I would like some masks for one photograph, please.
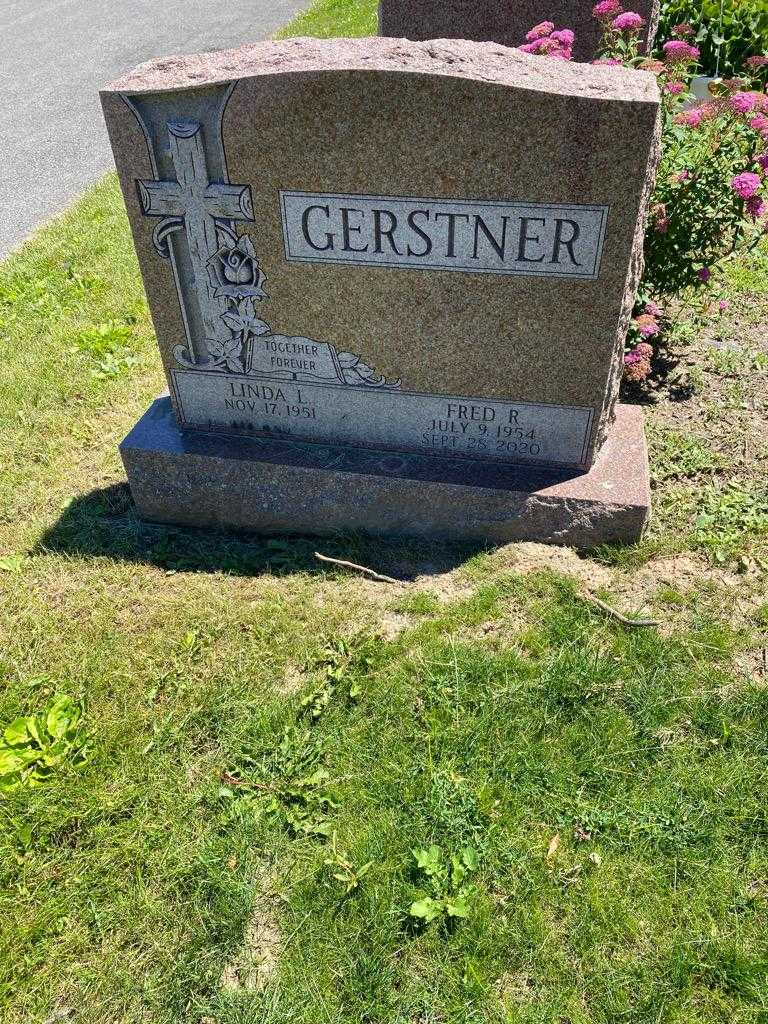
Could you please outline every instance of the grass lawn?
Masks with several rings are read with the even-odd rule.
[[[132,512],[116,445],[164,384],[116,180],[110,176],[0,268],[0,725],[16,723],[0,750],[4,772],[23,754],[30,785],[5,774],[0,806],[0,1017],[5,1024],[361,1024],[518,1024],[764,1024],[768,1019],[768,674],[768,490],[768,250],[729,271],[730,309],[698,331],[683,317],[650,387],[627,397],[646,403],[657,509],[649,537],[636,548],[579,553],[526,543],[489,551],[375,541],[239,538],[141,524]],[[324,0],[287,31],[323,34],[371,31],[375,4]],[[323,569],[312,557],[315,547],[406,579],[401,588]],[[659,629],[626,628],[578,596],[586,588],[630,614],[645,609],[662,621]]]

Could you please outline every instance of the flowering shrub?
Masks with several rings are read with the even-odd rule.
[[[593,9],[593,15],[602,26],[602,36],[600,46],[601,56],[598,56],[598,63],[618,64],[637,60],[640,43],[640,34],[646,23],[640,15],[632,11],[626,11],[618,0],[600,0]]]
[[[520,47],[521,51],[536,55],[547,56],[563,60],[572,60],[572,48],[575,38],[574,31],[567,29],[556,30],[554,23],[546,21],[532,28],[526,37],[526,43]]]
[[[646,298],[637,306],[628,337],[626,376],[638,382],[651,373],[652,340],[662,335],[663,308],[649,297],[675,294],[691,288],[712,288],[713,273],[722,261],[753,246],[768,229],[768,97],[764,89],[768,70],[768,56],[754,55],[746,60],[743,76],[717,83],[710,101],[691,107],[689,86],[700,56],[693,24],[684,21],[672,27],[672,36],[661,46],[661,59],[647,58],[640,53],[644,19],[635,12],[625,10],[619,0],[598,0],[592,11],[602,28],[600,51],[593,64],[623,65],[653,73],[658,79],[663,99],[662,155],[646,233],[646,265],[641,294]],[[570,60],[574,33],[545,22],[531,30],[522,49],[532,54]],[[707,302],[707,308],[722,311],[723,305]]]
[[[691,40],[701,51],[699,73],[713,77],[719,72],[724,77],[731,77],[744,67],[746,58],[751,54],[768,52],[768,6],[761,0],[724,0],[721,31],[720,0],[667,0],[662,5],[659,39],[668,39],[673,35],[675,26],[684,23],[690,24],[693,30]]]
[[[763,91],[765,66],[754,61],[744,77],[719,83],[710,101],[684,110],[689,83],[699,51],[686,37],[691,30],[686,24],[675,27],[679,37],[663,44],[663,61],[639,61],[636,66],[656,73],[662,90],[664,120],[661,158],[646,237],[645,288],[653,294],[676,293],[690,286],[708,285],[718,264],[755,244],[766,229],[768,148],[768,98]]]

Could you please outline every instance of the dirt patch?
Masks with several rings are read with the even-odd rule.
[[[288,664],[285,669],[281,680],[276,687],[278,693],[282,696],[288,697],[293,695],[301,689],[306,679],[306,674],[297,664]]]
[[[396,599],[417,591],[423,591],[433,594],[443,603],[469,599],[474,595],[475,589],[462,573],[461,569],[441,570],[436,567],[430,567],[409,579],[406,567],[402,564],[395,567],[401,571],[394,573],[394,579],[403,578],[404,586],[379,582],[363,578],[359,580],[360,591],[369,599],[391,602]]]
[[[433,594],[443,603],[450,603],[456,601],[467,600],[474,596],[475,588],[458,572],[448,572],[450,573],[420,575],[415,581],[415,588],[427,591]]]
[[[383,613],[382,617],[380,621],[379,630],[384,640],[394,640],[404,631],[412,625],[412,619],[407,615],[388,611]]]
[[[608,588],[625,611],[632,614],[647,610],[654,598],[662,588],[666,588],[685,597],[700,587],[708,569],[707,561],[693,553],[686,553],[656,560],[656,559],[637,569],[616,575]]]
[[[495,985],[496,995],[502,1003],[519,1005],[533,1002],[537,997],[537,987],[534,979],[523,972],[505,972],[497,981]]]
[[[736,659],[736,664],[743,674],[743,678],[757,684],[761,687],[768,688],[768,643],[739,655]]]
[[[242,946],[230,963],[226,965],[221,975],[220,984],[223,991],[230,993],[238,992],[259,993],[266,987],[278,967],[282,940],[281,931],[268,900],[261,896],[262,904],[255,909],[245,929]]]
[[[558,547],[532,542],[505,545],[491,556],[495,568],[511,570],[521,575],[525,575],[544,570],[550,570],[576,578],[588,589],[610,585],[615,571],[590,559],[581,557],[573,548]]]

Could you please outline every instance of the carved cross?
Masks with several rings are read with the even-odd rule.
[[[177,181],[140,180],[137,184],[144,215],[165,218],[155,231],[155,244],[162,255],[172,256],[172,250],[167,245],[167,237],[171,232],[184,229],[193,279],[192,284],[200,310],[206,338],[224,340],[229,339],[230,331],[221,318],[228,309],[226,299],[216,298],[206,264],[220,247],[216,220],[252,221],[254,217],[249,186],[211,182],[207,167],[201,125],[195,121],[168,122],[170,150]],[[183,308],[189,296],[185,295],[184,277],[176,266],[176,277]],[[193,339],[189,338],[191,353],[195,358]]]

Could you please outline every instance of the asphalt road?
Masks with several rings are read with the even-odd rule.
[[[309,0],[75,0],[0,0],[0,169],[0,259],[22,243],[33,230],[56,214],[113,165],[98,98],[98,89],[124,71],[155,56],[224,48],[265,38],[307,5]]]

